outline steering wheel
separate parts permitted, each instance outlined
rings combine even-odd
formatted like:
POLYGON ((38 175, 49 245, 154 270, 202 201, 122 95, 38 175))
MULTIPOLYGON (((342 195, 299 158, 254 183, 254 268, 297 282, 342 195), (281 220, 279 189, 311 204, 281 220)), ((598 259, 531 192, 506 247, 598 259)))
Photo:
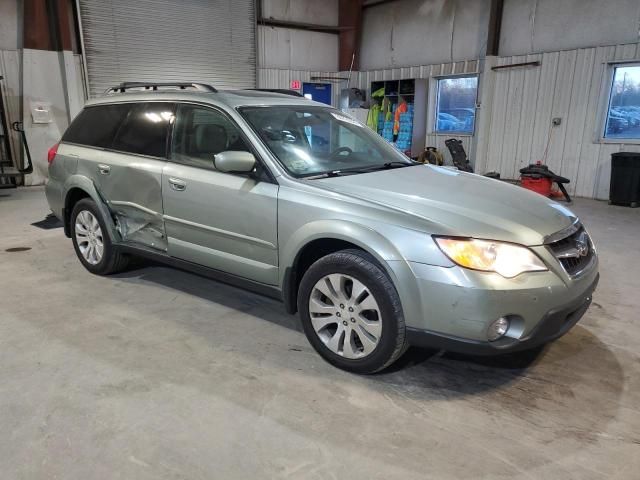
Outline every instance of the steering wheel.
POLYGON ((329 158, 329 159, 333 159, 341 154, 342 153, 347 151, 350 156, 353 152, 353 150, 348 147, 344 146, 336 149, 332 152, 330 153, 329 158))

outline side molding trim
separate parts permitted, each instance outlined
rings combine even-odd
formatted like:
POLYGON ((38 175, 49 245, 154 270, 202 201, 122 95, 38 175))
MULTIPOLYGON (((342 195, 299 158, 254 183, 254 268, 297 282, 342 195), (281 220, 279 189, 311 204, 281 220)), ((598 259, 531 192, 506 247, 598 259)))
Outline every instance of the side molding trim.
POLYGON ((164 220, 189 226, 209 231, 221 235, 242 240, 275 250, 277 246, 272 243, 261 239, 221 229, 174 217, 166 215, 163 215, 164 220))

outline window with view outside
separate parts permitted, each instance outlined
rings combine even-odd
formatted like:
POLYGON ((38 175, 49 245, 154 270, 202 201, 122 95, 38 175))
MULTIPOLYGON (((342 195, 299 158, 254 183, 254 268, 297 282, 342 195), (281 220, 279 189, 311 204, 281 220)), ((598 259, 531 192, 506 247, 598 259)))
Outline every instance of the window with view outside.
POLYGON ((471 76, 469 77, 444 78, 437 80, 436 122, 435 129, 436 133, 449 133, 472 134, 474 130, 478 80, 477 76, 471 76))
POLYGON ((605 138, 640 139, 640 65, 615 67, 613 78, 605 128, 605 138))

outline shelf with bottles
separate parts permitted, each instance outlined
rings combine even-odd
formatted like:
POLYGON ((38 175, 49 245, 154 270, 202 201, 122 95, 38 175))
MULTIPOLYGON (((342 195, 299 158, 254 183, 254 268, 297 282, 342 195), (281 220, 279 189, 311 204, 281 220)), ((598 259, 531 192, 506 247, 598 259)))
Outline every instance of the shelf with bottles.
POLYGON ((427 83, 426 79, 404 79, 396 80, 375 81, 371 83, 370 97, 377 108, 377 121, 373 122, 376 126, 377 133, 409 156, 417 156, 424 150, 426 131, 426 111, 427 83))

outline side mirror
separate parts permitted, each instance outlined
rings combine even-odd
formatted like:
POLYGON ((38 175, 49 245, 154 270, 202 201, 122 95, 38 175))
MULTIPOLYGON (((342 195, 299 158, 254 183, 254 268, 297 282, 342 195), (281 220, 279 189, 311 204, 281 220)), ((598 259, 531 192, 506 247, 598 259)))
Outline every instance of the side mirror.
POLYGON ((228 173, 244 173, 251 172, 255 168, 256 160, 252 153, 244 151, 224 151, 214 155, 214 166, 218 171, 228 173))

